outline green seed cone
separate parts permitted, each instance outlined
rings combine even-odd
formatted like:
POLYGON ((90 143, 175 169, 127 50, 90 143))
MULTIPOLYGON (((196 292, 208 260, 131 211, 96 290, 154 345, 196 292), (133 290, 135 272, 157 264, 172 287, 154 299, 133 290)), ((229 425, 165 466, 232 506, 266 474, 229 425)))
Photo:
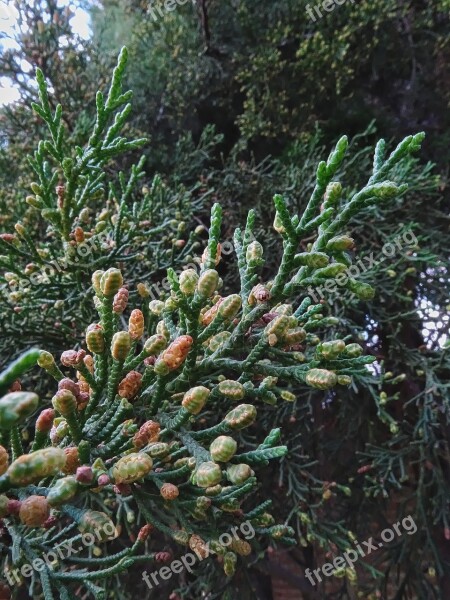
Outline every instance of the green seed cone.
POLYGON ((116 484, 128 483, 132 483, 141 479, 150 472, 153 466, 153 461, 146 453, 132 453, 120 459, 111 469, 111 474, 116 484))
POLYGON ((336 374, 332 372, 325 369, 319 369, 315 368, 308 371, 306 375, 306 383, 312 387, 323 390, 329 389, 333 387, 337 384, 337 378, 336 374))
POLYGON ((57 506, 64 503, 74 497, 76 493, 78 488, 78 484, 74 476, 68 476, 58 480, 50 490, 47 496, 47 500, 50 506, 57 506))
POLYGON ((128 331, 121 331, 114 334, 111 345, 111 354, 115 360, 123 362, 126 358, 130 350, 131 346, 131 337, 128 331))
POLYGON ((66 460, 66 455, 63 449, 50 447, 26 455, 22 455, 11 464, 6 474, 9 478, 12 484, 17 485, 24 486, 49 476, 55 475, 64 467, 66 460))
POLYGON ((115 537, 115 525, 106 513, 92 510, 88 510, 83 513, 81 518, 78 522, 78 528, 83 533, 89 533, 95 536, 100 541, 106 541, 115 537))
POLYGON ((218 462, 228 462, 235 454, 237 450, 237 443, 234 439, 229 436, 220 436, 211 443, 210 448, 210 453, 213 461, 218 462))
POLYGON ((230 465, 227 470, 227 477, 230 482, 234 485, 238 485, 244 483, 247 479, 253 475, 253 472, 249 465, 242 463, 240 464, 230 465))
POLYGON ((113 268, 109 268, 102 276, 100 282, 100 288, 103 295, 108 298, 112 298, 119 290, 123 284, 123 279, 122 274, 120 270, 113 268))
POLYGON ((211 487, 217 485, 221 481, 222 477, 222 472, 220 466, 213 462, 203 462, 198 468, 195 473, 195 480, 196 484, 200 487, 205 488, 211 487))
POLYGON ((179 279, 179 283, 181 292, 186 295, 189 296, 193 295, 195 292, 199 278, 198 275, 194 269, 186 269, 180 274, 179 279))
POLYGON ((189 390, 185 394, 182 401, 182 406, 190 413, 194 415, 198 414, 203 408, 210 393, 209 389, 203 386, 198 386, 189 390))
POLYGON ((70 390, 66 389, 60 389, 55 395, 52 399, 52 404, 54 409, 60 414, 64 417, 68 417, 75 412, 77 408, 77 404, 76 399, 74 395, 70 390))
POLYGON ((206 298, 210 297, 216 290, 218 286, 219 280, 219 276, 217 271, 213 269, 206 269, 201 275, 198 281, 197 286, 198 293, 202 296, 206 298))
POLYGON ((24 420, 34 412, 37 408, 39 403, 39 398, 35 393, 18 391, 20 392, 12 392, 4 396, 0 400, 0 429, 9 429, 24 420))
POLYGON ((225 416, 224 421, 231 429, 236 430, 244 429, 250 425, 255 421, 257 413, 256 409, 253 405, 247 404, 241 404, 235 408, 231 411, 225 416))

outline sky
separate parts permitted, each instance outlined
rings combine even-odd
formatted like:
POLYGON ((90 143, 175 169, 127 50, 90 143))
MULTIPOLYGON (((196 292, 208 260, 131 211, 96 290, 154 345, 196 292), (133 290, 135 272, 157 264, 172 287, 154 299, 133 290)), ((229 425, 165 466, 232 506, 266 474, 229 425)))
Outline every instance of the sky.
MULTIPOLYGON (((84 39, 88 39, 91 33, 88 13, 69 0, 59 0, 58 5, 62 7, 69 6, 74 15, 70 22, 74 32, 84 39)), ((12 36, 17 23, 17 11, 12 0, 0 0, 0 34, 8 36, 12 36)), ((13 86, 7 77, 0 77, 0 106, 4 106, 17 100, 19 96, 18 90, 13 86)), ((14 40, 7 37, 0 40, 0 50, 10 48, 16 47, 14 40)), ((26 62, 23 66, 25 71, 27 68, 26 62)))

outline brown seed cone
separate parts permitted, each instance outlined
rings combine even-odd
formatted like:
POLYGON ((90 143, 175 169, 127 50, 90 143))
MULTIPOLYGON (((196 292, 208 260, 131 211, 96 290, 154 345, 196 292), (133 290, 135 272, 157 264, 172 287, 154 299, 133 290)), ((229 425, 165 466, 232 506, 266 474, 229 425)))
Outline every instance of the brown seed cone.
POLYGON ((141 528, 138 534, 138 540, 142 542, 143 542, 147 539, 154 528, 154 526, 150 524, 147 524, 141 528))
POLYGON ((126 376, 120 383, 118 389, 118 395, 123 398, 130 400, 134 398, 138 393, 141 387, 142 376, 139 372, 135 371, 130 371, 126 376))
POLYGON ((223 302, 223 298, 220 298, 218 301, 201 316, 201 323, 204 327, 208 325, 213 321, 217 314, 220 306, 223 302))
POLYGON ((143 337, 144 331, 144 316, 141 310, 136 309, 132 311, 129 320, 129 325, 128 329, 132 339, 134 340, 138 340, 143 337))
POLYGON ((73 395, 77 398, 78 398, 80 392, 80 388, 78 383, 75 382, 68 378, 64 378, 58 382, 58 390, 60 390, 65 389, 71 391, 73 395))
POLYGON ((175 339, 163 353, 161 357, 166 366, 171 370, 178 368, 184 361, 193 343, 192 337, 187 335, 182 335, 175 339))
POLYGON ((91 374, 95 373, 94 372, 94 360, 92 355, 88 354, 83 357, 83 361, 85 365, 91 374))
POLYGON ((19 380, 16 380, 11 386, 9 390, 9 392, 14 392, 23 390, 22 389, 21 384, 19 380))
POLYGON ((42 411, 37 419, 35 427, 36 431, 43 432, 50 432, 53 425, 53 421, 55 416, 55 410, 49 408, 42 411))
POLYGON ((144 423, 136 434, 134 435, 133 440, 134 447, 137 449, 141 449, 142 448, 151 442, 155 442, 159 440, 160 424, 151 420, 144 423))
POLYGON ((190 537, 189 542, 189 547, 199 556, 203 559, 208 557, 208 548, 206 544, 202 538, 195 534, 190 537))
POLYGON ((45 522, 48 519, 50 510, 47 500, 44 496, 32 495, 27 498, 22 504, 20 508, 19 517, 22 523, 28 527, 41 527, 45 522))
POLYGON ((2 446, 0 446, 0 475, 3 475, 6 471, 9 465, 9 456, 7 450, 2 446))
POLYGON ((121 287, 115 296, 113 302, 113 311, 117 314, 122 314, 125 310, 128 303, 129 293, 126 287, 121 287))
POLYGON ((67 475, 75 474, 77 469, 80 465, 78 449, 75 447, 69 447, 64 449, 66 456, 66 462, 62 472, 67 475))
POLYGON ((85 381, 79 381, 77 385, 79 386, 79 389, 81 393, 88 393, 88 395, 90 391, 90 387, 89 384, 85 381))
POLYGON ((163 498, 170 501, 176 499, 179 495, 179 489, 176 485, 169 483, 165 483, 160 489, 160 493, 163 498))
POLYGON ((74 229, 74 230, 73 234, 74 238, 77 243, 81 243, 84 242, 85 238, 85 235, 83 230, 82 227, 78 226, 74 229))

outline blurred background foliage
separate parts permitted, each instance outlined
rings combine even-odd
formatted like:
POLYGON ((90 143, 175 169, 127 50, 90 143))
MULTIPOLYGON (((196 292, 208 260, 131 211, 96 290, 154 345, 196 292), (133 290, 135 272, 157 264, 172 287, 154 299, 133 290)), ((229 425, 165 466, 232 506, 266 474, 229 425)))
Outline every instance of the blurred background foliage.
MULTIPOLYGON (((316 166, 342 132, 351 136, 352 153, 338 179, 359 185, 371 167, 370 148, 377 137, 396 139, 423 129, 427 134, 422 155, 398 165, 411 188, 392 205, 368 210, 364 220, 351 224, 359 255, 381 257, 381 247, 406 230, 413 231, 419 243, 375 264, 361 279, 376 283, 376 299, 366 304, 343 292, 324 300, 329 313, 340 318, 335 333, 362 344, 378 359, 373 373, 350 388, 324 396, 302 388, 294 391, 298 399, 280 412, 267 405, 267 431, 277 419, 292 450, 282 463, 267 470, 266 487, 278 487, 278 511, 298 530, 299 546, 296 550, 279 549, 250 561, 249 568, 230 583, 206 564, 199 575, 166 592, 173 598, 283 598, 450 598, 450 557, 449 342, 449 198, 448 194, 450 73, 450 0, 349 0, 312 22, 305 0, 193 0, 168 11, 160 0, 100 0, 82 3, 91 16, 92 38, 82 41, 70 27, 70 11, 53 0, 15 1, 20 17, 15 46, 2 52, 0 74, 11 79, 20 91, 21 100, 0 110, 0 232, 11 233, 20 219, 36 239, 46 239, 46 225, 24 201, 34 177, 27 159, 44 135, 44 125, 28 106, 38 93, 32 82, 37 66, 45 72, 53 102, 63 104, 68 146, 84 145, 95 118, 95 91, 105 86, 121 45, 129 47, 127 86, 134 91, 133 110, 124 129, 127 136, 146 136, 143 185, 150 185, 157 173, 166 189, 158 218, 163 225, 173 220, 187 223, 186 240, 197 225, 208 225, 208 210, 213 201, 221 202, 226 215, 223 239, 230 240, 234 229, 251 207, 257 211, 259 235, 274 266, 279 258, 274 241, 271 195, 281 192, 300 213, 313 186, 316 166), (358 568, 358 582, 349 577, 328 581, 316 596, 303 578, 304 568, 322 565, 327 553, 343 546, 349 529, 362 541, 407 514, 413 514, 420 531, 415 536, 402 536, 367 569, 358 568), (182 206, 174 209, 178 194, 183 193, 182 206), (293 595, 278 583, 285 578, 293 595)), ((74 301, 55 317, 53 303, 65 292, 56 285, 44 322, 39 309, 18 317, 9 299, 7 282, 1 276, 0 337, 2 362, 33 342, 61 351, 90 321, 91 315, 79 311, 74 301), (62 334, 55 335, 55 319, 62 325, 62 334)), ((135 271, 133 281, 157 282, 165 265, 177 263, 172 255, 152 251, 135 271)), ((136 162, 141 152, 130 152, 106 164, 109 181, 136 162)), ((232 290, 237 274, 232 254, 227 255, 220 268, 225 287, 232 290)), ((177 236, 177 226, 167 239, 154 243, 166 250, 177 236)), ((89 291, 88 277, 78 294, 89 291)), ((133 200, 143 196, 138 188, 133 200)), ((185 251, 179 261, 190 259, 185 251)))

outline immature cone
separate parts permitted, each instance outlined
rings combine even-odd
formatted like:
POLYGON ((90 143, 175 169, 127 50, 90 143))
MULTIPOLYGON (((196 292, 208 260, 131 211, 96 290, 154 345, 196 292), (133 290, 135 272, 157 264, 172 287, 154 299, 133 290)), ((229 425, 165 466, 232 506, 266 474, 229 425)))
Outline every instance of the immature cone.
POLYGON ((130 400, 134 398, 138 393, 141 387, 142 376, 139 372, 135 371, 130 371, 126 376, 120 383, 118 389, 118 395, 123 398, 130 400))
POLYGON ((224 421, 231 429, 235 430, 239 430, 247 427, 255 421, 257 413, 256 409, 253 405, 247 404, 241 404, 232 410, 225 416, 224 421))
POLYGON ((113 268, 109 268, 102 276, 100 282, 100 288, 103 295, 108 298, 114 297, 114 296, 119 290, 123 284, 123 279, 122 274, 120 270, 113 268))
POLYGON ((218 385, 218 390, 222 395, 235 401, 241 400, 245 395, 245 391, 244 386, 240 383, 236 381, 232 380, 223 380, 218 385))
POLYGON ((4 474, 7 471, 9 463, 9 456, 7 450, 2 446, 0 446, 0 476, 4 474))
POLYGON ((123 331, 115 333, 112 339, 111 348, 111 353, 114 359, 120 362, 124 362, 131 348, 131 337, 129 332, 123 331))
POLYGON ((113 304, 113 311, 117 314, 122 314, 125 310, 127 306, 129 297, 129 293, 127 288, 121 287, 117 293, 114 297, 113 304))
POLYGON ((141 310, 136 309, 132 311, 129 320, 129 325, 128 330, 132 339, 133 340, 137 340, 141 339, 144 333, 144 316, 141 310))
POLYGON ((286 230, 283 224, 280 216, 278 211, 277 211, 274 218, 273 227, 278 233, 282 234, 286 232, 286 230))
POLYGON ((46 498, 44 496, 32 495, 22 502, 20 509, 19 516, 22 523, 28 527, 41 527, 48 518, 49 516, 49 505, 46 498))
POLYGON ((211 443, 209 451, 214 462, 228 462, 235 454, 237 450, 237 442, 232 438, 228 436, 220 436, 211 443))
POLYGON ((251 291, 248 300, 250 305, 252 306, 256 304, 260 304, 268 301, 271 297, 270 290, 266 286, 261 284, 257 284, 251 291))
POLYGON ((75 397, 71 391, 67 389, 63 389, 58 391, 52 399, 52 404, 55 410, 64 417, 67 417, 71 415, 76 411, 77 407, 77 402, 75 397))
POLYGON ((160 493, 161 495, 164 499, 169 501, 174 500, 179 496, 179 489, 176 485, 169 483, 164 483, 160 489, 160 493))
POLYGON ((80 350, 78 351, 74 350, 70 350, 62 352, 60 360, 62 364, 67 367, 77 368, 83 364, 84 359, 86 356, 86 350, 80 350))
POLYGON ((217 271, 213 269, 206 269, 201 275, 198 281, 197 286, 197 290, 200 295, 206 298, 210 297, 214 293, 218 286, 219 280, 219 275, 217 271))
POLYGON ((60 479, 58 479, 55 483, 50 489, 47 496, 47 500, 50 506, 54 507, 65 503, 69 500, 75 496, 78 489, 78 484, 75 478, 71 475, 68 476, 60 479))
POLYGON ((35 393, 19 391, 21 392, 12 392, 0 398, 0 429, 9 429, 22 421, 32 414, 36 409, 38 407, 39 399, 35 393))
POLYGON ((197 284, 199 277, 197 273, 194 269, 187 269, 182 271, 179 277, 179 283, 181 292, 186 295, 189 296, 193 295, 195 292, 197 284))
POLYGON ((92 483, 94 479, 94 471, 90 466, 84 465, 78 467, 76 471, 76 476, 75 478, 77 482, 83 484, 88 485, 92 483))
POLYGON ((37 481, 46 477, 55 475, 65 466, 66 458, 65 452, 61 448, 48 447, 26 455, 22 455, 11 464, 6 473, 13 485, 25 486, 35 481, 37 481))
POLYGON ((196 484, 200 487, 205 488, 211 487, 217 485, 221 481, 222 477, 222 472, 220 466, 213 462, 203 462, 198 468, 195 473, 195 480, 196 484))
POLYGON ((337 378, 336 374, 331 371, 325 369, 321 369, 313 368, 308 371, 305 378, 306 383, 312 387, 323 390, 329 389, 333 387, 337 384, 337 378))
POLYGON ((209 389, 203 386, 197 386, 189 390, 185 394, 182 401, 182 406, 190 413, 194 415, 198 414, 203 408, 210 393, 209 389))
POLYGON ((246 259, 247 263, 250 268, 255 268, 262 265, 264 263, 263 258, 263 248, 261 244, 257 241, 252 241, 248 246, 246 252, 246 259))
POLYGON ((133 444, 136 449, 140 449, 152 442, 157 442, 159 438, 160 429, 160 424, 151 420, 144 423, 139 430, 133 437, 133 444))
POLYGON ((89 351, 95 354, 103 354, 105 347, 105 341, 103 332, 103 328, 98 324, 92 324, 88 326, 86 333, 86 343, 89 351))
POLYGON ((159 374, 164 374, 164 372, 168 372, 179 368, 186 358, 193 343, 193 337, 186 335, 177 337, 162 354, 155 365, 155 371, 159 374))
POLYGON ((46 351, 41 351, 41 352, 37 361, 37 364, 42 368, 46 370, 50 369, 51 368, 55 365, 55 360, 53 356, 53 355, 46 351))
POLYGON ((146 453, 132 453, 122 458, 115 464, 111 470, 112 477, 113 477, 116 484, 128 483, 132 483, 141 479, 150 472, 153 466, 153 461, 146 453))

